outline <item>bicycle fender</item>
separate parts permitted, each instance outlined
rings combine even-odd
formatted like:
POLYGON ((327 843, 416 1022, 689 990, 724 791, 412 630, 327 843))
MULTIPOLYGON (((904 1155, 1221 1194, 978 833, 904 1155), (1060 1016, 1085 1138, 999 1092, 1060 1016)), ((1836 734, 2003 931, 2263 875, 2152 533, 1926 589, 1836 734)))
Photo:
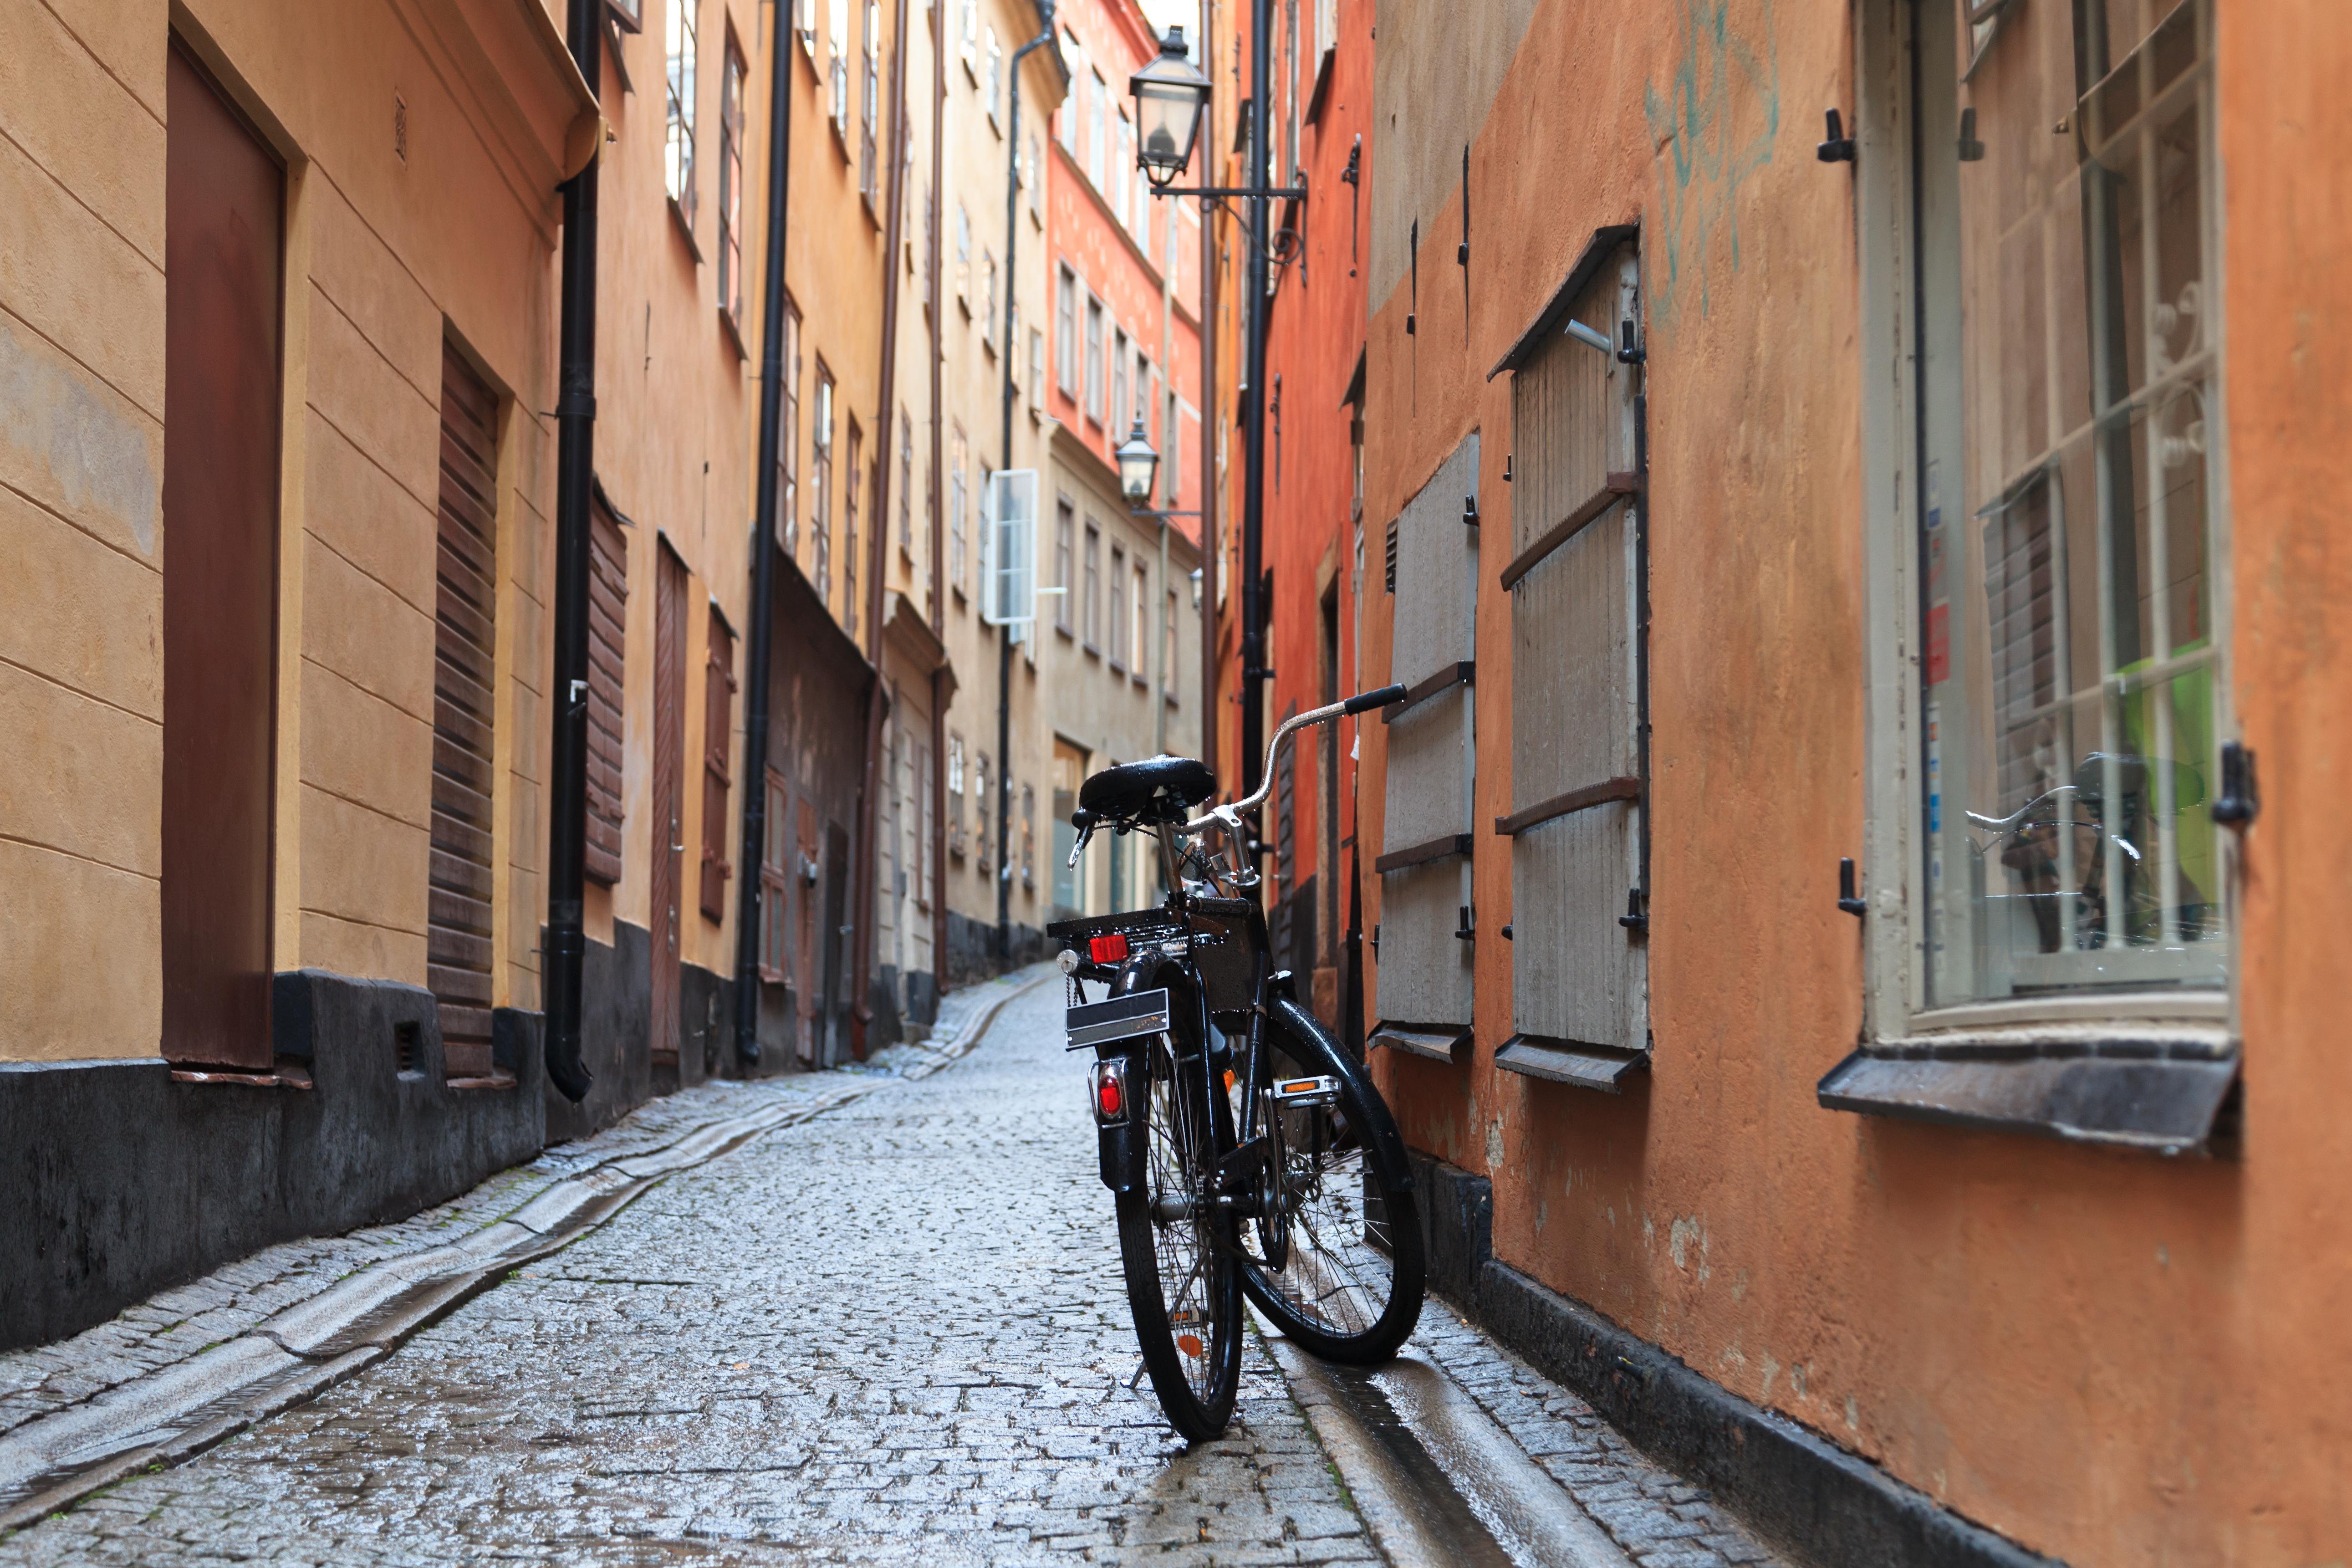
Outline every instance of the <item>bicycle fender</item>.
MULTIPOLYGON (((1140 1121, 1132 1115, 1126 1123, 1098 1126, 1098 1173, 1103 1184, 1114 1194, 1126 1194, 1145 1187, 1144 1159, 1146 1142, 1140 1121)), ((1130 1084, 1142 1085, 1146 1061, 1140 1052, 1127 1058, 1130 1084)))
POLYGON ((1404 1174, 1402 1191, 1414 1190, 1410 1156, 1391 1112, 1363 1067, 1349 1058, 1322 1024, 1291 995, 1276 994, 1269 1000, 1266 1009, 1293 1037, 1310 1047, 1324 1058, 1324 1072, 1355 1080, 1361 1086, 1370 1107, 1371 1125, 1365 1131, 1404 1174))

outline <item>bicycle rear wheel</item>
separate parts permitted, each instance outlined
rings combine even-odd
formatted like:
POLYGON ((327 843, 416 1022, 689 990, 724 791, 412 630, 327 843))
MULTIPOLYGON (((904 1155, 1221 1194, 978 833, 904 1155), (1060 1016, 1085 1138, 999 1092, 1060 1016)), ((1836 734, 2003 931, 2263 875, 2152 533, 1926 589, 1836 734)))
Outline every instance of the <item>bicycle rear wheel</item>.
POLYGON ((1410 1177, 1391 1113, 1369 1077, 1295 1001, 1284 999, 1268 1007, 1265 1042, 1272 1071, 1265 1082, 1325 1076, 1338 1079, 1337 1100, 1330 1106, 1294 1106, 1276 1111, 1282 1155, 1281 1215, 1249 1228, 1255 1248, 1243 1253, 1241 1281, 1251 1300, 1293 1342, 1321 1358, 1358 1364, 1378 1363, 1393 1355, 1417 1323, 1425 1291, 1425 1252, 1410 1177))
POLYGON ((1208 1089, 1206 1059, 1195 1041, 1188 1057, 1171 1051, 1171 1037, 1162 1036, 1144 1055, 1150 1087, 1137 1107, 1146 1150, 1146 1180, 1141 1190, 1118 1195, 1117 1216, 1128 1293, 1142 1358, 1162 1409, 1176 1430, 1190 1441, 1207 1441, 1222 1435, 1234 1410, 1240 1363, 1241 1285, 1230 1242, 1232 1220, 1211 1202, 1211 1181, 1220 1149, 1232 1145, 1229 1108, 1208 1089))

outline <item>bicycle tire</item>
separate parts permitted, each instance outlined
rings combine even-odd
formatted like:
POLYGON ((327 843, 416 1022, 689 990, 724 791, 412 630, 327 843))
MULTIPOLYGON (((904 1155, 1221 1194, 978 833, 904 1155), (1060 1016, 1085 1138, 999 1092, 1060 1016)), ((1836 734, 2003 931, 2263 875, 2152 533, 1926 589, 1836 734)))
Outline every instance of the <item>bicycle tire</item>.
POLYGON ((1231 1217, 1208 1201, 1210 1183, 1221 1152, 1234 1144, 1229 1107, 1223 1095, 1209 1093, 1206 1056, 1182 1022, 1186 1008, 1178 1007, 1176 1035, 1161 1035, 1143 1055, 1149 1087, 1135 1107, 1146 1145, 1146 1180, 1142 1190, 1118 1194, 1115 1207, 1126 1286, 1142 1360, 1164 1414, 1180 1435, 1193 1442, 1211 1441, 1224 1432, 1236 1403, 1241 1355, 1242 1286, 1231 1240, 1231 1217))
POLYGON ((1242 1289, 1285 1336, 1320 1358, 1353 1364, 1377 1363, 1391 1357, 1416 1327, 1425 1295, 1426 1258, 1410 1173, 1391 1115, 1369 1076, 1294 1000, 1278 999, 1266 1009, 1267 1084, 1286 1077, 1328 1076, 1339 1080, 1339 1102, 1331 1110, 1289 1108, 1280 1112, 1289 1169, 1281 1185, 1291 1223, 1284 1264, 1279 1269, 1244 1250, 1240 1271, 1242 1289))

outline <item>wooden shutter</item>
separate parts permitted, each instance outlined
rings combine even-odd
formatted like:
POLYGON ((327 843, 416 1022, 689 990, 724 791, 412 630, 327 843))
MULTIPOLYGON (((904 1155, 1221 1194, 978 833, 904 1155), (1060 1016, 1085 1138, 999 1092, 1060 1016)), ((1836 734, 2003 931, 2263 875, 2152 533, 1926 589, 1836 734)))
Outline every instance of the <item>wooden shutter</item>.
POLYGON ((1388 713, 1383 851, 1374 866, 1382 878, 1378 1002, 1384 1024, 1374 1042, 1445 1058, 1468 1042, 1472 1017, 1473 944, 1461 937, 1471 903, 1472 805, 1475 770, 1475 710, 1467 675, 1475 651, 1478 530, 1465 520, 1466 502, 1477 488, 1479 438, 1469 436, 1401 514, 1394 526, 1398 556, 1391 679, 1413 689, 1416 699, 1388 713))
POLYGON ((687 658, 687 574, 683 563, 664 540, 656 548, 653 847, 649 914, 651 921, 650 1049, 656 1060, 676 1062, 680 1037, 679 968, 682 949, 683 741, 687 658))
POLYGON ((732 668, 734 637, 714 605, 709 613, 706 680, 705 760, 700 902, 702 915, 714 921, 724 921, 728 884, 732 868, 728 858, 732 698, 738 685, 732 668))
POLYGON ((592 511, 586 839, 585 875, 608 886, 622 879, 624 808, 623 777, 627 573, 626 543, 619 524, 599 493, 592 511))
POLYGON ((497 397, 452 347, 445 344, 440 444, 433 770, 427 961, 429 983, 438 1001, 447 1077, 483 1078, 491 1074, 493 823, 496 562, 495 485, 497 397))
MULTIPOLYGON (((281 254, 284 182, 280 166, 194 62, 173 47, 167 67, 165 395, 169 416, 162 499, 164 521, 160 916, 163 1055, 176 1062, 268 1071, 273 1058, 270 1026, 272 826, 278 579, 281 254)), ((11 898, 11 941, 32 942, 30 926, 19 926, 22 889, 11 898)), ((38 245, 31 221, 20 215, 10 247, 38 245)))
MULTIPOLYGON (((1497 1065, 1614 1091, 1626 1072, 1646 1061, 1648 1033, 1642 846, 1643 799, 1640 647, 1644 595, 1635 367, 1561 332, 1516 373, 1514 390, 1513 563, 1502 575, 1513 599, 1513 814, 1496 825, 1511 847, 1514 890, 1513 1037, 1497 1055, 1497 1065)), ((1637 259, 1630 243, 1602 263, 1570 309, 1573 317, 1612 342, 1639 309, 1637 259)))

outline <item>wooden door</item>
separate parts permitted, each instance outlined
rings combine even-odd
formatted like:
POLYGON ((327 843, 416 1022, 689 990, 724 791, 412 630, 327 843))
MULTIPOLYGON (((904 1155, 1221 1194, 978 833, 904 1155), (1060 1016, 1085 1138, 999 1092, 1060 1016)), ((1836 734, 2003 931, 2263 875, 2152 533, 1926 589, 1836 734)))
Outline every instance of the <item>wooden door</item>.
POLYGON ((839 1060, 848 1036, 845 1018, 852 1003, 847 994, 849 938, 850 843, 846 830, 836 823, 828 823, 825 840, 824 924, 819 931, 824 952, 822 1012, 818 1023, 817 1066, 831 1066, 839 1060))
POLYGON ((683 720, 686 697, 687 629, 687 572, 682 563, 664 542, 656 547, 653 844, 650 911, 652 963, 650 992, 652 1055, 656 1061, 676 1063, 681 1031, 679 976, 683 930, 683 720))
POLYGON ((428 982, 438 1001, 447 1077, 482 1078, 491 1074, 493 819, 496 566, 496 396, 451 346, 445 344, 440 441, 434 726, 427 947, 428 982))
POLYGON ((195 65, 174 47, 167 58, 166 310, 163 639, 163 736, 161 887, 163 1054, 173 1061, 266 1068, 270 1065, 271 893, 280 414, 280 326, 284 184, 281 165, 195 65))

